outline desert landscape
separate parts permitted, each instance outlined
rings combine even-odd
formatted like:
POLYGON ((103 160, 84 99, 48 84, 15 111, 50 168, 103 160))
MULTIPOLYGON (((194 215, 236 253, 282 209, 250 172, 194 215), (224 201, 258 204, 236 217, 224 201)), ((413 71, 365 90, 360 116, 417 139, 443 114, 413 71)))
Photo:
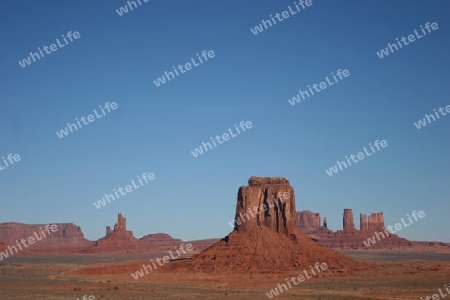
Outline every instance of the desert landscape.
POLYGON ((190 0, 30 1, 3 1, 0 16, 2 50, 0 74, 0 300, 199 300, 249 300, 272 299, 332 300, 450 300, 449 136, 450 124, 450 60, 450 0, 341 1, 293 0, 224 1, 190 0))
MULTIPOLYGON (((363 241, 383 226, 383 218, 368 222, 370 230, 355 230, 351 210, 346 209, 343 216, 344 230, 335 233, 320 225, 319 214, 308 212, 297 212, 294 189, 285 178, 250 177, 247 186, 240 187, 237 195, 235 220, 244 217, 231 233, 225 237, 211 240, 183 241, 162 233, 150 234, 138 239, 126 227, 126 218, 119 213, 117 221, 113 229, 106 225, 106 236, 94 242, 84 238, 81 228, 73 224, 55 224, 59 229, 36 246, 2 259, 0 272, 1 284, 0 299, 74 299, 85 295, 107 299, 261 299, 265 298, 290 299, 294 297, 301 299, 410 299, 437 292, 440 288, 445 293, 444 285, 449 284, 450 272, 450 244, 431 242, 412 242, 394 235, 385 238, 372 248, 363 245, 363 241), (168 257, 170 253, 170 258, 156 264, 158 258, 168 257), (283 290, 273 290, 282 286, 283 290)), ((41 230, 45 225, 31 225, 15 223, 4 223, 0 225, 1 250, 7 253, 7 245, 30 236, 33 232, 41 230)))

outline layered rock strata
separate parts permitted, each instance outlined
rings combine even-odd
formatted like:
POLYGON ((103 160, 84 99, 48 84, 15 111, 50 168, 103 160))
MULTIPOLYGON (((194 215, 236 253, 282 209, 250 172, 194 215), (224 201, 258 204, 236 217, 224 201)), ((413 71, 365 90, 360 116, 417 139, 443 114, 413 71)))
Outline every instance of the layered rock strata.
POLYGON ((383 212, 379 212, 381 213, 372 213, 368 218, 367 225, 368 223, 368 230, 383 230, 384 226, 385 228, 384 221, 384 217, 383 212))
POLYGON ((296 219, 297 225, 298 229, 299 228, 302 233, 307 233, 317 231, 320 229, 320 224, 321 218, 319 213, 315 213, 310 211, 301 211, 296 213, 297 221, 296 219))
POLYGON ((353 231, 355 230, 354 223, 353 214, 352 209, 344 209, 343 222, 343 230, 346 231, 353 231))
POLYGON ((234 229, 238 232, 248 232, 252 229, 258 226, 265 226, 277 232, 287 234, 291 232, 296 226, 296 217, 295 198, 293 189, 285 178, 271 178, 251 177, 248 182, 250 185, 239 188, 237 199, 235 220, 241 220, 240 225, 236 221, 234 229))
MULTIPOLYGON (((48 246, 84 246, 92 244, 92 242, 84 238, 81 228, 72 223, 55 223, 58 229, 58 230, 35 244, 36 245, 32 248, 48 246)), ((9 223, 0 223, 0 240, 9 245, 16 244, 16 241, 23 239, 27 240, 29 237, 33 237, 35 232, 39 233, 47 224, 27 224, 11 222, 9 223)))
POLYGON ((366 214, 362 214, 361 212, 360 217, 360 230, 363 231, 367 231, 368 229, 368 216, 366 214))

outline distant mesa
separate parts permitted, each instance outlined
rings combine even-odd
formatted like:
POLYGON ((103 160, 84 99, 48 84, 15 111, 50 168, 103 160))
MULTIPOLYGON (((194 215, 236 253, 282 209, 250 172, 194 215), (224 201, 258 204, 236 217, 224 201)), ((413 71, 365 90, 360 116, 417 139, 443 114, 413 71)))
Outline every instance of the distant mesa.
POLYGON ((184 259, 171 262, 163 267, 160 272, 177 272, 246 274, 259 273, 280 273, 288 271, 298 272, 318 262, 327 262, 329 272, 351 273, 365 265, 326 248, 316 243, 298 231, 294 190, 285 178, 273 177, 251 177, 248 182, 248 186, 240 187, 238 191, 235 218, 245 216, 240 224, 236 224, 234 230, 228 235, 197 255, 184 259), (254 207, 260 207, 264 204, 267 209, 256 214, 254 207), (291 196, 287 199, 281 197, 287 191, 291 196))
MULTIPOLYGON (((45 238, 37 242, 31 247, 27 248, 27 250, 32 250, 35 248, 53 246, 57 246, 61 247, 68 246, 87 246, 92 244, 92 242, 84 238, 83 232, 80 227, 75 225, 72 223, 50 223, 57 225, 58 230, 45 238)), ((47 224, 27 224, 12 222, 0 223, 0 240, 9 245, 13 245, 18 244, 15 242, 24 239, 26 240, 30 237, 34 237, 34 232, 40 233, 40 228, 44 229, 47 224)))
POLYGON ((144 242, 156 245, 172 245, 175 243, 182 243, 184 242, 180 239, 176 239, 169 235, 170 234, 160 233, 156 233, 154 234, 150 234, 138 239, 144 242))

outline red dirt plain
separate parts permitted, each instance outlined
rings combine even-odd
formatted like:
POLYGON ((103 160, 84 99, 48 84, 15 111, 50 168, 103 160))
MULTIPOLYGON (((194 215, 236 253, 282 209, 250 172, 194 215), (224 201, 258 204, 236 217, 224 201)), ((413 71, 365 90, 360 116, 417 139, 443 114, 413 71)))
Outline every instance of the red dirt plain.
MULTIPOLYGON (((269 299, 266 293, 275 288, 278 283, 285 283, 284 278, 300 275, 304 268, 282 273, 276 272, 236 274, 222 273, 218 272, 213 274, 185 272, 152 272, 137 280, 132 278, 131 273, 141 268, 142 264, 149 264, 150 258, 166 256, 167 252, 151 255, 116 256, 74 255, 70 256, 56 255, 15 255, 3 261, 0 265, 0 299, 76 299, 86 295, 94 295, 98 299, 269 299)), ((416 299, 437 293, 438 289, 450 284, 450 254, 418 251, 355 251, 342 253, 369 264, 370 268, 351 274, 347 274, 337 271, 324 273, 303 282, 280 294, 276 299, 319 299, 323 300, 378 299, 416 299)), ((159 269, 167 268, 171 263, 159 269)))

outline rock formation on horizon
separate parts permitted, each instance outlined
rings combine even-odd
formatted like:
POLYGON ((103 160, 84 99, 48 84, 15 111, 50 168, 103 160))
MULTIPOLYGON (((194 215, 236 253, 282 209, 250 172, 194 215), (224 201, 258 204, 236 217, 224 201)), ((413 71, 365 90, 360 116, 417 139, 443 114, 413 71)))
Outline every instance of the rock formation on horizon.
POLYGON ((385 228, 384 220, 384 216, 383 212, 379 212, 381 213, 372 213, 368 218, 367 225, 368 223, 368 230, 383 230, 384 226, 385 228))
POLYGON ((128 231, 126 228, 126 218, 119 213, 118 216, 118 221, 115 223, 113 231, 109 226, 106 226, 106 235, 102 238, 97 241, 94 248, 109 250, 113 251, 123 249, 129 249, 138 247, 142 247, 147 244, 143 242, 134 237, 132 231, 128 231))
POLYGON ((146 235, 139 239, 141 241, 153 244, 160 245, 170 244, 177 243, 182 243, 184 242, 180 239, 176 239, 169 235, 170 234, 160 233, 156 233, 154 234, 150 234, 146 235))
POLYGON ((366 214, 362 214, 361 212, 360 217, 360 230, 363 231, 367 231, 368 229, 368 216, 366 214))
MULTIPOLYGON (((296 213, 297 220, 297 224, 298 230, 299 228, 301 232, 306 234, 306 233, 318 231, 320 228, 320 224, 321 218, 319 213, 315 213, 307 210, 308 211, 301 211, 296 213)), ((323 222, 326 223, 326 217, 323 222)))
POLYGON ((30 237, 34 237, 34 232, 40 233, 40 228, 45 228, 46 225, 53 224, 57 225, 58 230, 50 235, 48 235, 40 241, 36 242, 30 250, 34 248, 54 246, 83 246, 90 245, 94 242, 85 239, 81 228, 72 223, 58 223, 36 224, 27 224, 12 222, 0 223, 0 240, 9 245, 15 245, 17 241, 24 239, 26 240, 30 237))
MULTIPOLYGON (((338 230, 334 232, 328 229, 324 222, 324 226, 317 230, 312 230, 308 224, 305 225, 301 223, 297 224, 299 229, 320 244, 330 249, 337 250, 358 250, 381 249, 391 250, 406 249, 437 249, 450 250, 450 244, 435 242, 424 242, 412 241, 402 238, 395 234, 389 233, 388 237, 385 233, 384 215, 383 212, 377 213, 372 213, 368 215, 360 213, 360 230, 356 229, 354 225, 353 214, 352 209, 344 209, 343 220, 343 230, 338 230), (385 238, 376 239, 376 243, 367 247, 364 243, 367 239, 372 238, 376 232, 384 233, 385 238)), ((297 212, 298 215, 305 212, 297 212)))
POLYGON ((163 272, 223 273, 230 274, 238 274, 300 272, 318 262, 325 262, 328 266, 327 272, 351 273, 366 266, 316 243, 301 233, 296 227, 295 195, 293 189, 285 178, 263 177, 251 177, 248 182, 248 186, 240 187, 238 191, 235 219, 241 218, 231 233, 202 252, 189 258, 172 261, 159 270, 163 272), (256 207, 266 205, 267 210, 256 210, 253 214, 249 213, 256 207), (286 191, 289 197, 283 197, 286 191))
POLYGON ((343 223, 343 230, 346 231, 354 231, 355 229, 353 215, 352 209, 347 209, 349 208, 345 209, 344 208, 343 223))

